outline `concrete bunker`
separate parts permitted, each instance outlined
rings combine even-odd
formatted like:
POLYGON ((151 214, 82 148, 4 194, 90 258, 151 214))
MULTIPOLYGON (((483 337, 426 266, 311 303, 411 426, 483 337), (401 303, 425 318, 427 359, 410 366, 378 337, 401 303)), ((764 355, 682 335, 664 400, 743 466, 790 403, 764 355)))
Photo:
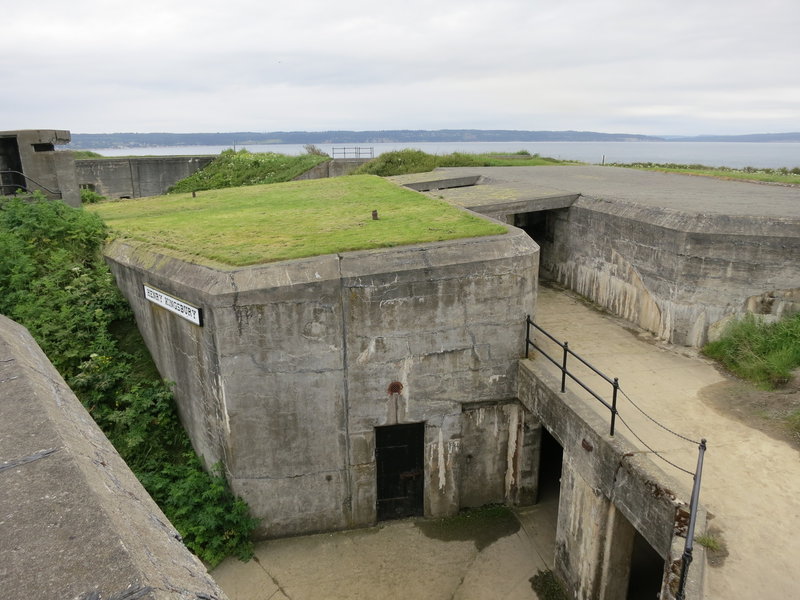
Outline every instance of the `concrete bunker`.
MULTIPOLYGON (((272 537, 369 525, 378 520, 411 515, 446 516, 465 508, 500 502, 522 505, 551 500, 554 507, 555 569, 576 598, 627 598, 642 575, 654 589, 670 590, 684 505, 644 461, 630 460, 630 446, 607 435, 578 405, 555 394, 547 378, 518 363, 524 348, 524 314, 534 314, 540 249, 523 230, 512 227, 509 234, 373 251, 353 252, 226 270, 188 263, 139 244, 118 239, 107 248, 107 257, 163 376, 175 381, 181 415, 195 446, 208 464, 221 462, 233 487, 264 521, 260 536, 272 537), (643 569, 631 558, 649 549, 657 556, 643 569), (162 295, 155 303, 146 290, 162 295)), ((510 214, 546 243, 549 223, 556 223, 576 197, 554 194, 541 206, 519 205, 510 214)))
POLYGON ((525 424, 530 420, 516 398, 516 362, 524 349, 525 315, 534 311, 539 249, 524 232, 512 228, 508 234, 387 249, 345 253, 224 271, 189 263, 157 252, 142 244, 119 240, 107 247, 106 256, 162 375, 175 382, 179 411, 196 448, 210 466, 221 461, 234 490, 245 498, 263 523, 259 535, 270 537, 363 526, 398 512, 445 517, 462 508, 500 502, 523 503, 532 490, 525 424), (410 463, 385 457, 404 444, 410 463), (166 301, 159 303, 145 295, 145 286, 166 301), (193 323, 184 317, 194 310, 197 318, 193 323))
POLYGON ((80 195, 75 170, 75 163, 71 152, 56 151, 55 146, 68 143, 71 138, 70 132, 61 130, 19 130, 0 132, 0 195, 13 195, 17 190, 41 192, 49 198, 62 200, 73 207, 80 207, 80 195))

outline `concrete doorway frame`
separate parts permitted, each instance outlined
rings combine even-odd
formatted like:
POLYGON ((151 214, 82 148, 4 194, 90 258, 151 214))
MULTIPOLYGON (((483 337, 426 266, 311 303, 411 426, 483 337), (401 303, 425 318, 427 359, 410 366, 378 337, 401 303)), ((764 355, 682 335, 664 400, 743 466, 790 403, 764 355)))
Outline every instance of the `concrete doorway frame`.
POLYGON ((425 422, 405 424, 389 425, 375 428, 376 494, 376 513, 378 521, 424 515, 424 456, 425 422))

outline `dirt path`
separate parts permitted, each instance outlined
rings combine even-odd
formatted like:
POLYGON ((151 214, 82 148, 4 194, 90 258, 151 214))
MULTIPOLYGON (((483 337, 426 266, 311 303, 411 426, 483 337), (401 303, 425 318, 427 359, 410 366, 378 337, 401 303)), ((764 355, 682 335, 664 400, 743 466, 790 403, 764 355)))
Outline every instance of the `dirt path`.
MULTIPOLYGON (((800 561, 800 452, 774 431, 765 432, 725 413, 722 407, 735 386, 709 362, 688 349, 663 346, 617 319, 602 314, 573 296, 544 287, 540 289, 536 321, 559 339, 569 341, 571 348, 609 375, 619 377, 621 386, 630 398, 657 420, 695 440, 704 437, 708 439, 701 500, 712 516, 709 524, 720 531, 729 555, 714 561, 706 570, 705 588, 707 599, 783 599, 800 597, 796 568, 800 561)), ((694 471, 697 453, 696 446, 675 438, 654 426, 623 398, 619 405, 620 414, 643 439, 669 459, 690 471, 694 471)), ((690 486, 692 478, 655 459, 666 472, 690 486)), ((760 422, 761 430, 770 428, 760 422)))

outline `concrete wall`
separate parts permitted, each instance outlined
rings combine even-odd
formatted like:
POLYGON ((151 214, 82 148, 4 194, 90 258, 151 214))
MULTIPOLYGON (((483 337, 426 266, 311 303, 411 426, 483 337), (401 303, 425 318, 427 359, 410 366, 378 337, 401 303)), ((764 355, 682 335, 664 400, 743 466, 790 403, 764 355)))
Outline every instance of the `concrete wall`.
POLYGON ((170 157, 141 157, 94 159, 83 159, 75 161, 75 169, 80 186, 89 188, 110 199, 143 197, 161 195, 171 186, 201 169, 214 160, 215 156, 172 156, 170 157))
MULTIPOLYGON (((82 159, 74 161, 77 180, 81 187, 87 187, 110 199, 146 197, 164 194, 170 186, 203 168, 216 158, 215 156, 172 156, 170 157, 140 157, 93 159, 82 159)), ((299 180, 334 177, 348 174, 368 160, 362 159, 335 159, 320 164, 295 179, 299 180)))
POLYGON ((25 329, 0 315, 0 429, 0 505, 3 511, 0 529, 0 587, 4 598, 76 599, 122 597, 157 599, 211 598, 222 600, 226 597, 210 577, 201 562, 180 543, 179 536, 25 329))
POLYGON ((276 536, 373 524, 376 517, 375 427, 391 424, 425 422, 425 515, 452 515, 461 506, 525 498, 530 473, 519 456, 524 443, 524 412, 516 402, 516 361, 524 350, 524 316, 534 310, 539 248, 520 229, 506 235, 311 258, 224 272, 155 254, 143 246, 117 241, 111 244, 106 255, 120 287, 133 308, 139 326, 163 376, 174 381, 182 418, 198 451, 208 464, 223 461, 234 490, 245 498, 263 522, 261 536, 276 536), (146 283, 202 308, 205 322, 201 328, 143 299, 142 285, 146 283), (400 394, 388 393, 393 382, 403 387, 400 394), (463 476, 480 471, 483 481, 463 476))
POLYGON ((693 213, 581 197, 570 208, 548 212, 546 235, 536 237, 542 248, 542 273, 585 296, 616 314, 673 343, 700 347, 721 328, 731 315, 740 315, 749 310, 775 316, 800 311, 800 238, 797 219, 693 213))
MULTIPOLYGON (((71 138, 70 132, 61 130, 20 130, 0 132, 0 138, 14 140, 9 144, 3 144, 3 152, 11 151, 15 148, 18 154, 9 161, 7 157, 0 156, 0 170, 14 169, 11 170, 21 170, 26 177, 21 183, 30 191, 37 190, 52 198, 59 198, 71 206, 80 207, 80 194, 75 172, 73 155, 69 152, 56 151, 54 146, 68 143, 71 138)), ((9 193, 8 189, 2 193, 9 193)))
MULTIPOLYGON (((637 530, 665 562, 661 598, 666 600, 674 598, 687 521, 690 491, 655 466, 618 432, 613 438, 608 435, 608 421, 599 416, 569 391, 560 393, 560 382, 534 361, 526 360, 519 363, 518 391, 520 403, 531 413, 530 421, 547 428, 563 449, 554 570, 569 589, 570 597, 588 600, 626 599, 634 534, 637 530)), ((702 598, 703 548, 695 545, 695 559, 691 567, 686 598, 702 598)))

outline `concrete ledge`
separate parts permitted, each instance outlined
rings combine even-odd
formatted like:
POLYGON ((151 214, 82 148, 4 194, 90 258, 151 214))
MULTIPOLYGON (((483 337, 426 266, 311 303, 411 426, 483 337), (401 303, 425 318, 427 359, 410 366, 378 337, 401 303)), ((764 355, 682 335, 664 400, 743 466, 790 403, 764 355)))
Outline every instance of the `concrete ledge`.
POLYGON ((453 188, 473 186, 479 183, 481 175, 466 175, 468 176, 459 177, 432 179, 425 181, 412 182, 404 185, 404 187, 421 192, 433 191, 443 189, 449 189, 453 188))
POLYGON ((201 562, 184 547, 174 529, 24 328, 0 315, 0 421, 3 430, 0 439, 0 584, 3 598, 84 599, 97 592, 104 599, 128 591, 130 597, 154 599, 225 599, 224 593, 216 585, 201 562))
MULTIPOLYGON (((618 431, 613 438, 608 435, 609 421, 595 412, 569 390, 560 394, 560 382, 533 360, 520 360, 517 382, 520 402, 536 416, 564 449, 564 467, 556 549, 556 570, 574 590, 581 590, 580 598, 606 598, 610 588, 609 580, 616 578, 613 553, 615 527, 612 514, 596 498, 605 498, 635 529, 666 562, 661 599, 674 598, 687 524, 690 490, 658 467, 618 431), (568 523, 585 523, 574 538, 568 523), (591 492, 582 497, 579 492, 582 487, 591 492), (574 487, 565 491, 565 480, 574 487)), ((702 581, 705 563, 705 550, 696 544, 686 590, 686 598, 702 598, 702 581)), ((697 531, 705 531, 706 511, 702 508, 698 514, 697 531)))

